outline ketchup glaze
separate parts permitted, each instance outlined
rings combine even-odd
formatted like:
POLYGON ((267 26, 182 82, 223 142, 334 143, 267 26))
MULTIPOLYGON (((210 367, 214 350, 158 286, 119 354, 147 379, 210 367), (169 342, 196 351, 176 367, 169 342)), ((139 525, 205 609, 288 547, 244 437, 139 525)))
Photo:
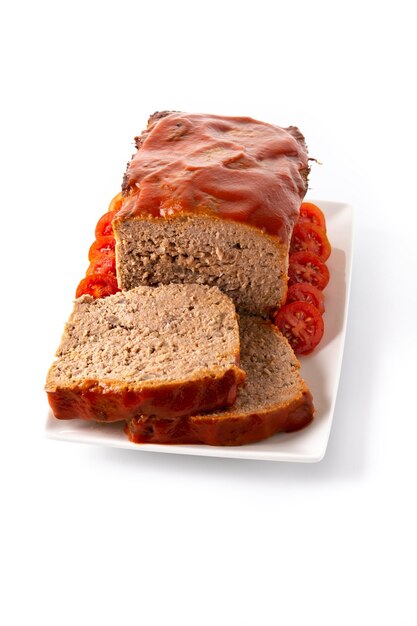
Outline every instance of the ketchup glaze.
POLYGON ((183 214, 200 214, 247 223, 287 242, 307 188, 308 160, 307 149, 302 135, 296 127, 283 128, 245 117, 227 117, 211 115, 164 112, 151 116, 147 130, 135 141, 138 148, 127 169, 124 186, 126 198, 117 218, 143 216, 158 218, 174 217, 183 214))

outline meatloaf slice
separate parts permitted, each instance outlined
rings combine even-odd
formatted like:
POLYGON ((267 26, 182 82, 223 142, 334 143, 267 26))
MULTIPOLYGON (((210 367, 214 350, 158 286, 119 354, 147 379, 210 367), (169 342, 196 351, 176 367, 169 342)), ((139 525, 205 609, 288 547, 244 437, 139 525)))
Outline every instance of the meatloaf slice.
POLYGON ((55 416, 62 419, 81 418, 107 422, 128 419, 140 414, 155 414, 172 418, 215 408, 229 406, 236 400, 237 385, 244 381, 245 374, 239 367, 239 333, 235 308, 231 300, 217 289, 201 285, 169 285, 156 288, 141 287, 100 299, 83 296, 75 301, 74 309, 65 328, 55 361, 49 371, 46 386, 49 402, 55 416))
POLYGON ((286 295, 289 244, 293 226, 298 217, 300 205, 307 189, 308 157, 304 138, 296 127, 283 128, 246 117, 231 117, 173 112, 163 112, 151 116, 146 130, 136 140, 137 151, 128 166, 123 183, 124 203, 113 222, 116 244, 116 259, 118 283, 121 289, 130 289, 138 285, 153 285, 173 283, 201 283, 217 286, 233 299, 240 312, 265 316, 283 303, 286 295))
POLYGON ((178 419, 165 419, 159 416, 138 416, 128 421, 125 429, 131 441, 138 443, 202 443, 212 445, 242 445, 266 438, 280 431, 290 432, 301 429, 312 421, 314 412, 312 397, 299 372, 299 363, 287 341, 274 325, 258 317, 242 316, 240 320, 241 363, 246 372, 246 382, 239 388, 237 400, 233 406, 225 410, 178 419))

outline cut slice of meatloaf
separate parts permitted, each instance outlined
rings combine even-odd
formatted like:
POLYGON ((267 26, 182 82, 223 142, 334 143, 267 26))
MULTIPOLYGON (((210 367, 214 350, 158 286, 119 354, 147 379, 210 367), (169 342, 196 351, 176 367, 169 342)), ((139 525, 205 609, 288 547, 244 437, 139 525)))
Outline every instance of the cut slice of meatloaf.
POLYGON ((127 419, 139 414, 157 414, 167 417, 176 417, 234 404, 238 386, 246 377, 239 365, 239 334, 236 312, 232 301, 218 289, 200 285, 169 285, 156 288, 140 287, 104 298, 94 300, 89 296, 83 296, 75 301, 74 309, 65 328, 55 361, 49 371, 46 386, 49 402, 55 416, 62 419, 81 418, 108 422, 127 419))
POLYGON ((124 203, 113 222, 116 244, 116 261, 118 282, 121 289, 130 289, 140 284, 151 285, 174 283, 200 283, 217 286, 232 298, 240 312, 265 316, 284 302, 286 295, 289 244, 293 226, 298 217, 299 208, 307 188, 308 157, 303 135, 294 127, 283 128, 244 117, 228 117, 169 112, 152 115, 146 130, 136 141, 137 151, 128 166, 123 183, 124 203))
POLYGON ((246 372, 246 382, 239 388, 237 400, 233 406, 225 410, 178 419, 165 419, 159 416, 138 416, 127 422, 125 430, 131 441, 138 443, 198 443, 228 446, 245 444, 264 439, 280 431, 290 432, 301 429, 312 421, 314 413, 312 398, 308 388, 299 373, 299 363, 287 341, 274 325, 258 317, 242 316, 240 320, 241 354, 241 363, 246 372))

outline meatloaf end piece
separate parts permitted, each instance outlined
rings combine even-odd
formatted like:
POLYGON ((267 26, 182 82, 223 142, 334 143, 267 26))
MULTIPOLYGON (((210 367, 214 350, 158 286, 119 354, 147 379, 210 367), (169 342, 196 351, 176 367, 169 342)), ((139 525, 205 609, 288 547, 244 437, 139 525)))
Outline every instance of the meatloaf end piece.
POLYGON ((248 118, 190 114, 175 112, 163 112, 152 115, 146 130, 135 140, 137 151, 128 166, 123 183, 124 203, 113 222, 116 244, 116 259, 118 283, 121 289, 130 289, 138 285, 155 285, 173 283, 200 283, 217 286, 232 298, 240 312, 265 316, 284 302, 286 295, 289 245, 293 226, 298 218, 299 208, 307 189, 308 156, 304 138, 296 127, 283 128, 248 118))
POLYGON ((235 308, 231 300, 216 288, 200 285, 172 285, 157 287, 141 287, 96 300, 86 295, 75 301, 74 309, 66 325, 56 359, 47 376, 46 389, 50 405, 55 416, 62 419, 81 418, 108 422, 128 419, 140 414, 158 414, 170 418, 232 405, 236 397, 238 384, 243 382, 245 375, 239 364, 239 333, 235 308))
POLYGON ((274 325, 258 317, 241 316, 240 321, 241 353, 241 363, 246 372, 246 382, 239 388, 237 400, 234 405, 226 410, 197 415, 180 419, 166 419, 154 416, 139 416, 128 421, 125 429, 131 441, 138 443, 195 443, 222 446, 230 446, 246 444, 267 438, 280 431, 290 432, 303 428, 312 421, 314 413, 312 397, 299 372, 299 363, 287 341, 274 325))

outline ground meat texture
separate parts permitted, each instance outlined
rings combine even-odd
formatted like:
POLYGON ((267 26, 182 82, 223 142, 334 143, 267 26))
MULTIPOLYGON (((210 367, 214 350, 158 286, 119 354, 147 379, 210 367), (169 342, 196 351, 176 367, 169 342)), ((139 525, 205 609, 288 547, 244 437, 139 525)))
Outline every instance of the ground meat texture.
POLYGON ((174 283, 199 283, 218 287, 232 299, 241 313, 257 313, 265 317, 283 300, 286 289, 287 260, 286 249, 272 238, 249 226, 203 216, 181 216, 173 219, 154 218, 150 219, 135 218, 118 221, 114 224, 116 236, 116 261, 119 286, 127 290, 139 285, 156 285, 174 283))
POLYGON ((157 288, 141 287, 100 299, 83 296, 76 301, 57 352, 57 357, 48 374, 46 388, 50 404, 56 417, 64 419, 79 417, 101 421, 114 421, 126 419, 140 413, 152 414, 156 411, 168 417, 187 415, 194 412, 197 406, 202 410, 231 405, 235 400, 238 384, 243 382, 245 375, 239 367, 239 334, 235 308, 231 300, 217 289, 201 285, 169 285, 157 288))
POLYGON ((237 400, 233 406, 224 410, 178 419, 165 419, 159 416, 139 416, 127 422, 126 431, 131 441, 138 443, 202 443, 212 445, 242 445, 258 441, 281 431, 296 431, 308 425, 313 419, 314 409, 311 395, 299 372, 299 363, 286 339, 272 324, 258 317, 241 316, 240 321, 241 353, 241 364, 247 373, 245 383, 239 388, 237 400))

